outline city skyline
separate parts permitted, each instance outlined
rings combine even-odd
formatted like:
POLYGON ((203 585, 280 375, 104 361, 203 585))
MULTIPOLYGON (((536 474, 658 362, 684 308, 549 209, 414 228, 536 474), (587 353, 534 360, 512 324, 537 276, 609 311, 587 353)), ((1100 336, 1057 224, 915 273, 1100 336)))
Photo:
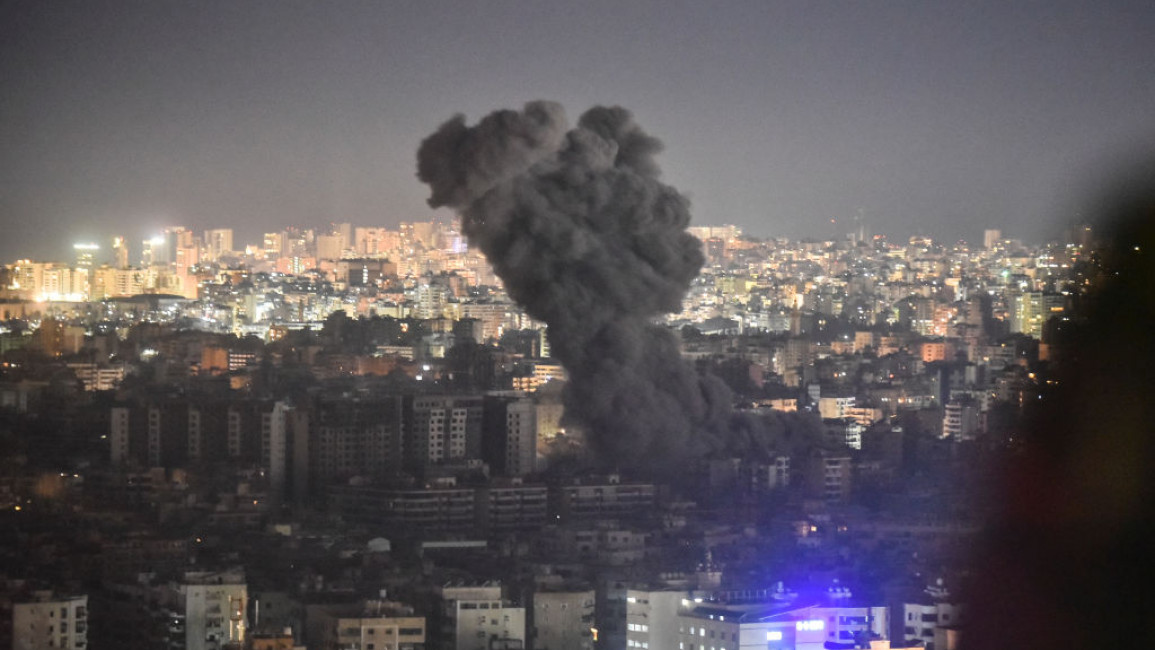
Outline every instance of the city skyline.
MULTIPOLYGON (((413 225, 428 226, 439 233, 451 233, 453 240, 444 242, 444 249, 459 253, 480 254, 460 231, 460 219, 433 219, 425 221, 401 221, 394 227, 335 222, 314 228, 293 224, 247 238, 237 237, 233 228, 190 229, 182 225, 171 225, 157 230, 156 234, 139 239, 121 234, 102 233, 97 237, 85 240, 60 240, 53 245, 58 254, 47 256, 17 255, 8 260, 0 260, 0 266, 11 266, 26 262, 48 264, 63 268, 89 269, 103 267, 118 269, 144 269, 155 264, 167 265, 175 260, 154 258, 156 247, 174 246, 173 237, 184 237, 198 257, 189 266, 218 264, 220 260, 230 260, 246 269, 252 262, 280 257, 320 260, 390 259, 386 251, 367 253, 363 250, 368 241, 341 239, 342 249, 334 249, 331 255, 306 254, 270 256, 264 248, 270 237, 285 238, 297 234, 309 237, 337 237, 343 229, 359 231, 362 238, 386 232, 397 237, 413 225), (235 246, 222 248, 209 244, 209 237, 219 237, 224 233, 235 246)), ((826 242, 832 244, 882 241, 898 245, 911 241, 930 241, 937 246, 951 248, 962 246, 975 250, 991 249, 995 243, 1012 243, 1034 248, 1055 244, 1092 241, 1096 226, 1088 222, 1080 222, 1044 242, 1025 241, 995 228, 985 229, 971 239, 945 240, 917 232, 881 233, 865 228, 850 228, 828 236, 813 235, 794 238, 747 232, 735 224, 691 224, 687 231, 707 247, 712 232, 722 232, 752 242, 795 244, 826 242)))
POLYGON ((798 238, 843 235, 859 215, 872 232, 921 234, 976 243, 986 227, 1032 242, 1054 237, 1066 224, 1085 217, 1099 185, 1151 141, 1148 114, 1155 90, 1146 73, 1145 45, 1155 33, 1155 13, 1142 4, 1116 4, 1108 11, 1079 2, 1020 8, 978 2, 960 6, 908 4, 735 4, 722 13, 697 6, 583 4, 579 7, 488 3, 485 7, 273 4, 145 5, 107 2, 72 6, 12 2, 2 12, 0 136, 9 144, 0 160, 0 216, 8 233, 0 244, 1 258, 64 259, 73 244, 125 235, 133 246, 167 226, 184 225, 196 231, 233 227, 239 242, 256 241, 261 232, 338 222, 395 227, 400 221, 452 220, 451 212, 429 210, 415 175, 415 148, 423 135, 460 110, 472 121, 493 109, 540 98, 560 100, 576 115, 594 104, 624 105, 665 144, 663 180, 690 197, 694 225, 737 224, 753 236, 798 238))

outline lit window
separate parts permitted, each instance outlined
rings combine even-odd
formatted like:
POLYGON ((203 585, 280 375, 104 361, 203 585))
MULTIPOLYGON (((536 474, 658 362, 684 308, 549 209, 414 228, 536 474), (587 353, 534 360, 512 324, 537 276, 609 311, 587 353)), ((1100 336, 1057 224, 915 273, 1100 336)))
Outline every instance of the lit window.
POLYGON ((815 620, 796 621, 796 629, 800 631, 815 631, 824 629, 825 623, 822 619, 813 619, 815 620))

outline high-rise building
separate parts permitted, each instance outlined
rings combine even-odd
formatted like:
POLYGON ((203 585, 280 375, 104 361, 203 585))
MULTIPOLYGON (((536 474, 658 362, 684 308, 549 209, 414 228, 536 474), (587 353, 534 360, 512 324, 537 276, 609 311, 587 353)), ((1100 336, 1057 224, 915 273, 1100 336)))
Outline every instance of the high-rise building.
POLYGON ((408 222, 400 224, 400 232, 403 245, 410 248, 419 248, 430 249, 434 247, 434 235, 435 225, 433 221, 427 222, 408 222))
POLYGON ((515 394, 493 394, 485 396, 484 409, 484 422, 482 434, 482 457, 496 475, 512 477, 528 475, 535 471, 537 432, 536 404, 531 396, 515 394))
POLYGON ((205 258, 210 261, 215 261, 233 252, 233 229, 229 228, 217 229, 206 230, 204 234, 205 258))
POLYGON ((354 229, 353 247, 357 254, 370 258, 384 256, 390 251, 401 249, 401 236, 399 232, 377 227, 359 227, 354 229))
POLYGON ((329 234, 316 236, 316 255, 319 260, 337 260, 341 258, 346 245, 346 240, 342 234, 338 233, 333 233, 329 234))
POLYGON ((89 272, 85 269, 71 267, 49 262, 34 262, 30 260, 19 260, 9 270, 9 284, 8 289, 11 295, 25 300, 38 301, 79 301, 86 300, 90 292, 89 272))
POLYGON ((177 251, 180 249, 199 248, 199 244, 196 240, 194 233, 190 230, 181 226, 164 228, 162 248, 163 246, 162 259, 154 259, 154 262, 162 262, 167 264, 171 264, 177 261, 177 251))
POLYGON ((142 241, 141 267, 147 268, 155 264, 164 264, 171 261, 165 250, 165 239, 161 236, 156 236, 142 241))
POLYGON ((198 280, 196 276, 195 269, 200 262, 200 247, 193 242, 191 246, 179 245, 175 251, 174 264, 174 273, 177 278, 181 295, 192 300, 198 297, 198 280))
POLYGON ((412 471, 419 471, 430 466, 481 458, 483 398, 479 396, 417 395, 406 397, 404 439, 405 466, 412 471))
POLYGON ((998 229, 988 229, 984 231, 984 248, 988 250, 994 249, 1002 240, 1002 232, 998 229))
POLYGON ((112 250, 113 254, 112 262, 112 266, 117 269, 124 269, 129 267, 129 253, 127 240, 121 236, 115 236, 113 240, 112 250))
POLYGON ((95 260, 100 248, 96 243, 78 243, 73 245, 76 256, 76 262, 75 273, 80 277, 76 280, 81 286, 80 294, 86 299, 90 297, 93 280, 93 271, 96 266, 95 260))
POLYGON ((263 248, 266 258, 275 259, 281 256, 286 249, 286 236, 284 232, 265 233, 263 236, 263 248))
POLYGON ((852 472, 851 460, 849 456, 820 450, 812 453, 808 461, 805 474, 805 491, 807 496, 833 502, 845 502, 849 500, 852 482, 852 472))
POLYGON ((95 259, 100 247, 94 243, 76 243, 73 247, 74 249, 77 269, 90 270, 95 267, 95 259))
POLYGON ((346 246, 350 245, 353 240, 353 234, 354 230, 352 224, 348 222, 337 222, 331 224, 330 232, 333 234, 339 235, 346 246))
MULTIPOLYGON (((171 467, 198 460, 212 461, 239 457, 255 465, 260 459, 259 443, 255 440, 260 420, 255 416, 246 421, 252 442, 234 441, 231 436, 234 410, 247 413, 250 409, 248 402, 226 406, 218 402, 180 398, 137 405, 116 406, 111 409, 110 434, 112 464, 122 466, 171 467), (234 446, 250 452, 233 454, 234 446)), ((266 402, 252 410, 270 409, 270 404, 266 402)))
POLYGON ((402 399, 398 397, 383 397, 376 399, 322 399, 313 407, 309 448, 309 475, 312 482, 318 486, 346 481, 355 475, 380 480, 391 477, 399 472, 402 464, 402 399))
POLYGON ((448 288, 439 282, 432 282, 427 278, 422 278, 421 282, 413 291, 415 305, 414 316, 423 319, 433 319, 443 317, 450 297, 450 292, 448 288))
POLYGON ((1095 233, 1090 223, 1075 223, 1067 229, 1065 238, 1068 243, 1085 248, 1089 248, 1095 244, 1095 233))
POLYGON ((1060 294, 1055 294, 1040 292, 1024 292, 1013 297, 1011 301, 1011 316, 1010 329, 1012 333, 1022 333, 1037 339, 1041 339, 1044 325, 1051 317, 1061 317, 1065 309, 1066 297, 1060 294))
POLYGON ((287 491, 287 478, 289 467, 289 457, 291 446, 293 420, 291 416, 293 409, 286 401, 277 401, 269 412, 262 414, 262 443, 261 447, 262 465, 266 470, 269 482, 270 493, 275 502, 281 502, 287 491))
POLYGON ((110 444, 110 458, 112 465, 118 467, 128 463, 131 457, 130 448, 131 436, 130 411, 129 407, 113 407, 111 411, 109 440, 110 444))

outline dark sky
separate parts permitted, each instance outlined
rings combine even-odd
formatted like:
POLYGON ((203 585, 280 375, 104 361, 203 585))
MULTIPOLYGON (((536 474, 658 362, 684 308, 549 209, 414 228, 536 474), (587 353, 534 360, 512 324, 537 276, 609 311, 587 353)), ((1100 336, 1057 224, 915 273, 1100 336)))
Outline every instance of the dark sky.
POLYGON ((692 198, 698 224, 736 223, 758 236, 829 235, 832 216, 847 224, 859 210, 874 231, 902 237, 916 232, 975 241, 986 226, 1036 241, 1079 213, 1087 190, 1117 161, 1155 143, 1155 3, 818 1, 636 2, 431 2, 381 1, 63 2, 30 0, 0 3, 0 262, 23 256, 65 259, 72 242, 126 234, 134 243, 168 225, 235 228, 241 242, 286 225, 340 221, 387 226, 436 215, 424 203, 428 189, 415 179, 415 151, 420 140, 457 111, 474 121, 489 111, 540 98, 563 102, 573 120, 591 104, 621 104, 665 143, 664 176, 692 198))

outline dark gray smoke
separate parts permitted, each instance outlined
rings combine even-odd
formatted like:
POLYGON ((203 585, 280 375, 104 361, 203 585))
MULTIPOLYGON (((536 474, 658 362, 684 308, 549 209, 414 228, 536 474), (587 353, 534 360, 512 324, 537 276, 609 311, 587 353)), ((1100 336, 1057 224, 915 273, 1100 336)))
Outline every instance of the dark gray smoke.
POLYGON ((627 110, 617 107, 589 109, 570 130, 561 105, 538 100, 517 111, 497 111, 469 128, 461 115, 452 119, 423 141, 418 152, 418 177, 432 187, 431 207, 445 206, 461 211, 465 235, 485 254, 511 295, 531 316, 546 323, 553 352, 571 375, 566 394, 567 416, 583 424, 591 447, 605 463, 627 466, 659 466, 724 447, 730 412, 730 391, 717 379, 699 376, 680 356, 676 335, 652 321, 661 314, 676 311, 704 261, 700 242, 686 231, 690 218, 688 200, 660 180, 654 157, 663 145, 640 129, 627 110))

